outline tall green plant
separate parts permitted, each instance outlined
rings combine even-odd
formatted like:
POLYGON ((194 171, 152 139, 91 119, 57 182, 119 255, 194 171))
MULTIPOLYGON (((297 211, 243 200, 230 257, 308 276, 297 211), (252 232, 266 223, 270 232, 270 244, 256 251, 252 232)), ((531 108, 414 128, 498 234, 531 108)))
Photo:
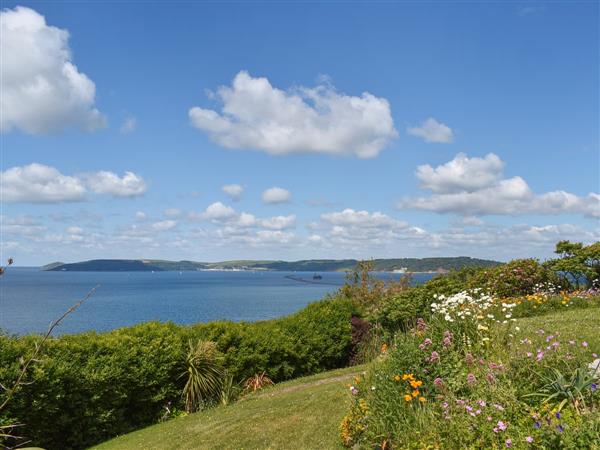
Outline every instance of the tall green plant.
POLYGON ((182 376, 188 377, 183 392, 186 412, 191 413, 199 410, 203 403, 208 399, 215 398, 219 395, 225 373, 221 358, 214 342, 198 340, 195 344, 190 340, 189 343, 189 349, 186 358, 186 369, 182 376))

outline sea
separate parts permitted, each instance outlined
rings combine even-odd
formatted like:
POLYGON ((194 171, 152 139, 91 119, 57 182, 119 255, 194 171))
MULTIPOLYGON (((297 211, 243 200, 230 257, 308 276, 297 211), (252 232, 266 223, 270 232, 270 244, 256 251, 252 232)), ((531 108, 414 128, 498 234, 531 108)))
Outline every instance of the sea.
MULTIPOLYGON (((219 320, 242 321, 257 321, 270 319, 294 313, 309 303, 334 293, 345 283, 345 274, 337 272, 320 272, 321 279, 313 279, 314 272, 236 271, 93 272, 42 271, 38 268, 10 267, 0 279, 0 330, 10 334, 45 333, 52 322, 96 287, 94 293, 74 312, 66 317, 54 334, 77 333, 93 330, 102 332, 147 321, 170 321, 180 324, 187 324, 219 320)), ((435 275, 428 273, 412 274, 412 283, 423 283, 435 275)), ((388 280, 398 279, 403 275, 394 273, 374 273, 376 277, 388 280)))

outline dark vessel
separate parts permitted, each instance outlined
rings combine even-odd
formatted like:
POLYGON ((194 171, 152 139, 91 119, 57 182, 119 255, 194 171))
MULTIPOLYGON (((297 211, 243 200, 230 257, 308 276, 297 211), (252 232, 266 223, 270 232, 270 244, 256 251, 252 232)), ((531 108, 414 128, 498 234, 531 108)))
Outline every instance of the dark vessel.
POLYGON ((313 280, 321 280, 322 278, 322 276, 318 274, 314 274, 313 276, 313 280))

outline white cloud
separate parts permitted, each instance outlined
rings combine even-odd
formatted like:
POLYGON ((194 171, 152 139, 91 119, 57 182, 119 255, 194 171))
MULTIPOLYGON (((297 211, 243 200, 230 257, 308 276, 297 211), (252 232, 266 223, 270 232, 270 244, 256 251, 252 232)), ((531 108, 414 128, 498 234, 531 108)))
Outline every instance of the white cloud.
POLYGON ((563 191, 554 191, 536 195, 522 177, 502 178, 502 169, 504 164, 495 154, 490 154, 483 158, 469 158, 462 154, 458 154, 455 159, 434 169, 429 166, 420 166, 417 170, 417 176, 422 182, 422 187, 434 191, 430 197, 409 198, 403 200, 397 205, 402 209, 410 208, 445 213, 456 213, 466 216, 535 214, 562 214, 566 213, 579 214, 589 217, 600 217, 600 194, 590 193, 584 197, 563 191))
POLYGON ((285 189, 278 187, 272 187, 262 192, 262 200, 264 203, 271 204, 288 203, 291 199, 291 192, 285 189))
POLYGON ((454 137, 452 129, 448 126, 435 120, 434 118, 428 118, 418 127, 411 127, 407 128, 408 134, 422 138, 425 142, 432 143, 448 143, 452 142, 454 137))
POLYGON ((130 171, 126 171, 123 177, 119 177, 117 174, 107 171, 101 171, 85 175, 87 185, 93 192, 104 194, 109 194, 116 197, 132 197, 144 194, 148 188, 143 178, 130 171))
POLYGON ((399 228, 406 228, 407 222, 399 221, 379 212, 370 213, 364 210, 358 211, 351 209, 345 209, 344 211, 324 214, 320 217, 325 221, 333 225, 348 226, 353 226, 365 228, 380 228, 384 227, 399 228))
POLYGON ((458 153, 454 159, 444 164, 434 168, 429 165, 424 165, 418 166, 416 176, 421 182, 421 187, 437 193, 445 193, 465 191, 474 191, 494 185, 502 176, 502 172, 504 167, 504 162, 496 155, 491 153, 482 158, 475 157, 469 158, 463 153, 458 153))
POLYGON ((201 217, 206 220, 223 221, 228 220, 236 216, 236 213, 234 209, 219 202, 215 202, 208 206, 204 212, 201 217))
POLYGON ((152 224, 152 229, 155 231, 167 231, 172 229, 177 225, 177 221, 173 220, 166 220, 162 221, 159 221, 152 224))
POLYGON ((17 6, 14 10, 7 9, 0 12, 0 51, 2 58, 0 73, 2 95, 0 103, 1 114, 0 131, 5 132, 18 128, 30 134, 42 134, 61 130, 71 126, 77 126, 90 131, 106 126, 105 117, 94 107, 95 84, 73 64, 71 52, 68 45, 69 35, 68 31, 47 25, 44 17, 30 8, 17 6))
POLYGON ((137 127, 137 120, 134 116, 129 116, 124 119, 124 120, 120 128, 120 133, 123 134, 128 134, 134 132, 137 127))
POLYGON ((227 184, 222 187, 222 191, 232 199, 232 200, 237 201, 240 199, 243 194, 244 191, 244 187, 238 184, 227 184))
POLYGON ((78 178, 61 174, 56 168, 40 164, 35 163, 22 167, 14 167, 0 173, 0 189, 2 193, 2 201, 9 202, 47 203, 81 201, 85 200, 86 190, 84 183, 78 178))
POLYGON ((295 227, 296 221, 296 215, 289 215, 287 216, 276 216, 266 219, 262 219, 259 221, 259 225, 267 229, 276 230, 281 230, 295 227))
POLYGON ((139 176, 131 172, 126 172, 122 178, 111 172, 103 171, 77 176, 62 175, 56 168, 37 163, 27 165, 14 167, 0 173, 0 189, 3 201, 11 203, 51 203, 85 201, 88 189, 96 193, 110 194, 116 197, 129 197, 143 194, 147 189, 144 180, 139 176))
POLYGON ((135 219, 139 221, 143 221, 147 219, 147 214, 142 211, 137 211, 135 214, 135 219))
POLYGON ((321 153, 339 155, 355 155, 361 158, 369 158, 377 156, 389 142, 397 136, 388 101, 366 92, 359 96, 350 96, 339 93, 327 83, 311 88, 300 87, 286 91, 273 87, 267 78, 255 78, 242 70, 235 77, 231 87, 221 86, 213 96, 223 104, 221 113, 208 109, 194 107, 189 110, 189 117, 194 126, 208 133, 213 141, 226 148, 260 150, 275 155, 284 155, 296 153, 321 153))

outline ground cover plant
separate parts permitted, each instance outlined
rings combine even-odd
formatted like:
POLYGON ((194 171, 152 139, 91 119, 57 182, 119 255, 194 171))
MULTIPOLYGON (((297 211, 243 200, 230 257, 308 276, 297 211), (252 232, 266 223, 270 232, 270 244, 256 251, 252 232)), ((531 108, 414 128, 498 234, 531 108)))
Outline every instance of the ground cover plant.
POLYGON ((546 315, 517 319, 513 315, 523 303, 496 302, 487 294, 471 291, 433 301, 431 318, 417 320, 407 332, 400 333, 366 375, 349 387, 352 405, 340 428, 342 442, 348 446, 356 445, 366 448, 436 448, 445 449, 468 448, 501 448, 578 449, 597 448, 600 441, 600 394, 598 387, 600 376, 600 312, 598 296, 559 296, 554 311, 546 315), (589 309, 573 308, 574 301, 588 303, 589 309))

